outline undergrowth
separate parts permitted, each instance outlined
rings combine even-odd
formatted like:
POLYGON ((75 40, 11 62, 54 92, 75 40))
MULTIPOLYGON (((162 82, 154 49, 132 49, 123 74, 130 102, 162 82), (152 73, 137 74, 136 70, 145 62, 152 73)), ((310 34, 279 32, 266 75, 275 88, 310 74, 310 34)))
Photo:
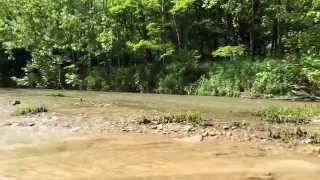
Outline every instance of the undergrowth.
POLYGON ((317 106, 307 106, 305 107, 288 108, 286 107, 270 107, 259 111, 254 115, 261 117, 261 119, 272 123, 294 123, 299 124, 308 123, 312 118, 319 117, 320 115, 320 108, 317 106))

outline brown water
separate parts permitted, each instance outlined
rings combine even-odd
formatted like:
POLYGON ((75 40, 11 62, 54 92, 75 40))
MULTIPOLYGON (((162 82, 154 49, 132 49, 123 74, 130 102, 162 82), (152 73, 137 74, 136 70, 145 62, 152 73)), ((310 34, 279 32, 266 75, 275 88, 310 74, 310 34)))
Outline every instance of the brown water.
MULTIPOLYGON (((71 134, 55 131, 50 133, 35 131, 31 128, 0 128, 0 179, 41 179, 93 179, 128 180, 202 180, 206 179, 223 180, 263 180, 267 179, 286 180, 320 180, 320 158, 316 156, 305 153, 303 148, 291 150, 272 144, 257 144, 216 141, 201 143, 194 143, 187 141, 181 141, 170 137, 150 135, 96 134, 71 134)), ((136 111, 173 111, 196 110, 204 112, 208 116, 224 120, 247 119, 252 112, 268 106, 302 106, 306 104, 281 101, 256 100, 225 98, 185 96, 150 95, 119 93, 107 93, 68 91, 62 92, 69 97, 59 98, 47 96, 57 91, 37 90, 14 90, 2 89, 0 93, 0 120, 4 121, 10 119, 9 113, 12 108, 8 104, 9 99, 18 99, 30 103, 40 103, 48 106, 50 110, 65 113, 66 117, 70 114, 87 113, 89 119, 107 116, 114 117, 124 115, 129 116, 136 111), (115 104, 112 108, 108 106, 104 108, 89 107, 80 107, 74 104, 81 98, 104 105, 115 104)))
POLYGON ((61 140, 53 140, 46 142, 36 142, 26 145, 20 145, 8 147, 0 150, 0 174, 8 179, 115 179, 132 180, 136 179, 155 180, 190 180, 217 179, 230 180, 237 179, 259 179, 268 178, 271 172, 274 179, 293 180, 299 180, 303 179, 314 180, 318 180, 320 176, 320 159, 291 152, 278 148, 271 151, 266 151, 254 145, 244 144, 204 143, 183 143, 173 139, 151 136, 127 136, 116 135, 105 137, 76 138, 61 140))

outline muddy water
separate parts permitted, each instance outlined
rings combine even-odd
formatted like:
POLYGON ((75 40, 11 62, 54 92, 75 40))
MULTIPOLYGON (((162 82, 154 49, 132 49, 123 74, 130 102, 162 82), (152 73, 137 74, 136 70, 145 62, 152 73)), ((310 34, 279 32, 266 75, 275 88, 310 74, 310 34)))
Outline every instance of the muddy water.
MULTIPOLYGON (((162 136, 146 135, 102 134, 97 135, 89 134, 69 134, 59 130, 55 131, 36 131, 31 127, 0 127, 0 179, 24 179, 28 180, 47 179, 93 179, 128 180, 202 180, 206 179, 225 180, 264 180, 268 179, 281 180, 320 180, 320 158, 299 151, 291 150, 272 144, 259 144, 220 142, 216 141, 201 143, 195 143, 162 136)), ((115 117, 124 114, 130 115, 137 110, 177 111, 192 110, 197 110, 219 119, 230 120, 248 118, 253 111, 269 106, 304 106, 306 103, 296 103, 281 101, 251 100, 243 99, 183 96, 149 95, 87 92, 69 91, 62 92, 68 97, 59 98, 47 96, 58 93, 57 91, 21 90, 11 90, 5 89, 0 91, 0 122, 10 120, 9 113, 12 107, 8 106, 8 100, 13 99, 18 99, 25 103, 45 104, 50 110, 64 114, 68 119, 70 114, 87 114, 87 119, 94 119, 103 116, 110 117, 112 112, 115 117), (79 107, 74 105, 81 98, 103 104, 114 104, 113 110, 109 105, 104 109, 93 107, 79 107)))
POLYGON ((300 180, 302 179, 317 180, 320 178, 320 160, 311 156, 301 155, 278 148, 270 151, 266 151, 256 146, 247 144, 203 143, 183 143, 173 139, 154 136, 135 136, 111 135, 107 137, 97 137, 67 138, 63 140, 53 140, 46 142, 36 142, 26 145, 18 145, 0 149, 0 174, 7 179, 90 179, 153 180, 185 180, 222 179, 220 180, 263 179, 300 180))

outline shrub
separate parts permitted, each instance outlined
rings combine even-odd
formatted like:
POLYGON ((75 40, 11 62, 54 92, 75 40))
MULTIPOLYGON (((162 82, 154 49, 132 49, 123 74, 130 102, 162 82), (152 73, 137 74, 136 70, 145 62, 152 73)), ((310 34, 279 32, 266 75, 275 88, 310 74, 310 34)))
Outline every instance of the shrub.
POLYGON ((165 67, 165 68, 161 73, 158 88, 158 92, 160 93, 173 94, 187 94, 188 92, 187 87, 188 87, 194 83, 200 78, 203 73, 203 69, 195 62, 173 62, 165 67))
POLYGON ((204 124, 204 120, 202 114, 203 113, 198 112, 194 112, 188 111, 190 112, 182 112, 178 113, 170 114, 165 115, 160 118, 160 123, 187 123, 191 124, 195 126, 203 125, 204 124))
POLYGON ((255 93, 276 94, 281 95, 289 93, 293 84, 295 84, 298 73, 298 70, 295 63, 285 60, 281 60, 267 59, 259 63, 257 67, 257 73, 255 78, 253 84, 251 91, 255 93))
POLYGON ((46 112, 48 112, 48 109, 44 106, 36 106, 34 107, 19 107, 16 109, 15 110, 13 113, 13 115, 19 116, 29 114, 36 114, 46 112))
POLYGON ((251 88, 255 73, 255 64, 249 61, 244 60, 242 61, 238 60, 238 61, 229 62, 225 62, 214 64, 208 76, 204 76, 196 83, 195 94, 200 95, 226 96, 236 97, 240 96, 240 93, 251 88))
POLYGON ((231 60, 235 60, 236 58, 237 57, 242 56, 244 55, 245 47, 242 45, 238 45, 240 46, 225 46, 219 47, 216 51, 212 52, 212 55, 215 57, 230 58, 231 60))

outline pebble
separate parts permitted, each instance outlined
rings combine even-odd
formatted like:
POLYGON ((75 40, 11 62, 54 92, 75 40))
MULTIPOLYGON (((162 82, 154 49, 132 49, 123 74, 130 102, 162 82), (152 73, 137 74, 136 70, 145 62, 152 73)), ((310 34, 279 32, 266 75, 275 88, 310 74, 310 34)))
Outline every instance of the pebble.
POLYGON ((138 133, 143 133, 143 130, 139 129, 135 132, 138 133))
POLYGON ((208 137, 209 136, 209 132, 205 131, 207 132, 202 133, 202 137, 208 137))
POLYGON ((229 130, 229 126, 225 126, 227 125, 223 126, 224 131, 225 130, 229 130))
POLYGON ((208 131, 209 136, 216 136, 218 134, 214 131, 210 131, 209 133, 208 131))
POLYGON ((17 100, 14 100, 10 103, 14 106, 21 104, 21 101, 17 100))
POLYGON ((192 126, 188 125, 186 126, 185 126, 184 130, 188 132, 192 131, 192 129, 193 131, 192 126))
POLYGON ((74 127, 76 128, 72 128, 71 131, 72 132, 80 132, 78 131, 82 128, 80 127, 74 127))
POLYGON ((161 131, 163 130, 163 126, 164 125, 160 124, 156 126, 156 130, 157 129, 161 131))
POLYGON ((36 123, 32 122, 31 122, 27 124, 28 126, 32 127, 36 125, 36 123))
POLYGON ((7 122, 2 125, 4 126, 10 126, 14 125, 10 122, 7 122))

